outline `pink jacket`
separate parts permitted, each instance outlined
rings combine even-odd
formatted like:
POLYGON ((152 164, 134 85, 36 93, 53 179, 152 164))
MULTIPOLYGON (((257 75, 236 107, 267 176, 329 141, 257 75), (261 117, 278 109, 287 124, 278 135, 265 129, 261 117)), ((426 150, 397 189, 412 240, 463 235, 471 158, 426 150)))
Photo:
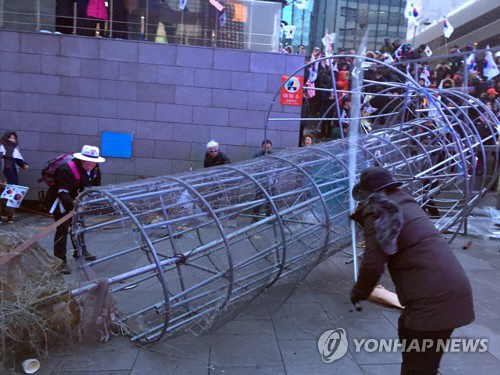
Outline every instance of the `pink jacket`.
POLYGON ((107 9, 105 5, 105 0, 89 0, 87 7, 87 17, 92 18, 100 19, 104 20, 108 20, 108 16, 107 9))

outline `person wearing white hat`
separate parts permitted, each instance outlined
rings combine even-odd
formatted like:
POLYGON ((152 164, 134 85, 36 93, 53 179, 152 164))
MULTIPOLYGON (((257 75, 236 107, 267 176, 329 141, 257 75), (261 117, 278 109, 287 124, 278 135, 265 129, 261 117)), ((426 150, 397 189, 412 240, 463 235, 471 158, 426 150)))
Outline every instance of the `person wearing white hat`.
MULTIPOLYGON (((101 183, 101 173, 99 168, 99 164, 105 162, 104 158, 100 156, 98 147, 88 145, 84 145, 81 151, 73 154, 74 159, 62 165, 55 171, 54 180, 54 184, 49 189, 47 199, 56 222, 74 209, 74 200, 81 191, 86 188, 92 186, 99 186, 101 183)), ((66 252, 67 236, 71 222, 67 220, 57 227, 54 239, 54 255, 64 261, 60 272, 66 274, 72 273, 67 263, 66 252)), ((82 255, 88 262, 97 258, 88 252, 83 241, 82 255)), ((75 250, 72 256, 76 258, 79 256, 75 250)))
POLYGON ((226 154, 219 150, 219 144, 214 140, 212 140, 207 143, 207 151, 205 155, 204 162, 204 166, 205 168, 219 165, 228 164, 230 163, 230 159, 226 154))

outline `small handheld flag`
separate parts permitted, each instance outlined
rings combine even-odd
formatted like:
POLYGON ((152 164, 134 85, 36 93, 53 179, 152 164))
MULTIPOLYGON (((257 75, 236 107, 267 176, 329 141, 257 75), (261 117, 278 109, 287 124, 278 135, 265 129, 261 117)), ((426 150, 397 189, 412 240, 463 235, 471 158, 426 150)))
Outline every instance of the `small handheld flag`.
POLYGON ((485 61, 483 66, 483 70, 484 76, 488 78, 486 79, 491 79, 497 76, 500 72, 498 67, 494 60, 492 52, 489 49, 489 45, 486 46, 488 50, 485 55, 485 61))
POLYGON ((425 50, 424 51, 424 52, 428 58, 429 57, 432 55, 432 51, 429 46, 426 46, 425 50))
MULTIPOLYGON (((309 80, 313 83, 317 79, 318 75, 319 61, 316 61, 315 63, 310 66, 310 76, 309 80)), ((314 52, 311 56, 311 60, 310 61, 311 63, 315 61, 314 52)))
POLYGON ((428 87, 432 84, 431 83, 426 73, 424 72, 423 72, 420 74, 420 78, 424 80, 424 84, 427 88, 428 87))
POLYGON ((454 32, 454 28, 452 26, 446 18, 444 18, 443 23, 443 31, 444 35, 446 38, 450 38, 451 34, 454 32))
POLYGON ((475 53, 472 53, 467 57, 466 62, 468 69, 469 72, 474 72, 476 67, 475 57, 475 53))
POLYGON ((293 39, 294 35, 295 35, 296 27, 295 25, 287 25, 282 29, 284 30, 285 38, 289 39, 293 39))
POLYGON ((226 25, 227 21, 225 10, 226 9, 224 9, 219 16, 219 19, 220 27, 224 27, 226 25))
POLYGON ((328 30, 325 35, 321 40, 322 43, 325 47, 325 51, 327 56, 329 56, 333 55, 332 46, 335 42, 336 34, 334 33, 328 34, 328 30))
POLYGON ((419 17, 420 13, 418 9, 414 4, 413 2, 409 1, 407 1, 404 14, 405 18, 406 18, 410 21, 413 21, 417 26, 418 24, 417 18, 419 17))
POLYGON ((390 54, 386 52, 386 53, 383 54, 384 60, 384 62, 389 63, 389 64, 394 62, 394 60, 390 54))
POLYGON ((400 45, 396 51, 394 53, 395 58, 397 59, 401 59, 403 56, 403 51, 402 49, 403 45, 400 45))

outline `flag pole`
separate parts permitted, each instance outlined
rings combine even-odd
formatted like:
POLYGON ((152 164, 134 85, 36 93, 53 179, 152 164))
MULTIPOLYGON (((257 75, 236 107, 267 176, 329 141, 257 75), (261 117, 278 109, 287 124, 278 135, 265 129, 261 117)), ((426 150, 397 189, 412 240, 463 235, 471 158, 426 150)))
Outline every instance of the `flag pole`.
POLYGON ((413 22, 415 22, 414 26, 414 30, 412 42, 412 48, 415 49, 415 41, 417 29, 417 25, 416 21, 413 22))

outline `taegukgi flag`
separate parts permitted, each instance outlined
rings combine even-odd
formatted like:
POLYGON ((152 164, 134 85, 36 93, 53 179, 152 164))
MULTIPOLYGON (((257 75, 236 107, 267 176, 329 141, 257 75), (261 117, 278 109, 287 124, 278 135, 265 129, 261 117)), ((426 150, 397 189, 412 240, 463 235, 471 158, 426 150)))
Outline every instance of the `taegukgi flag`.
POLYGON ((486 46, 488 50, 485 55, 485 61, 483 66, 483 70, 484 76, 488 78, 489 79, 491 79, 497 76, 500 72, 498 67, 494 60, 492 52, 489 49, 489 45, 486 46))
POLYGON ((444 35, 446 38, 450 38, 451 34, 454 32, 454 28, 452 26, 446 18, 444 18, 443 23, 443 31, 444 35))
POLYGON ((472 53, 467 57, 466 62, 469 72, 474 72, 476 67, 475 57, 475 53, 472 53))

